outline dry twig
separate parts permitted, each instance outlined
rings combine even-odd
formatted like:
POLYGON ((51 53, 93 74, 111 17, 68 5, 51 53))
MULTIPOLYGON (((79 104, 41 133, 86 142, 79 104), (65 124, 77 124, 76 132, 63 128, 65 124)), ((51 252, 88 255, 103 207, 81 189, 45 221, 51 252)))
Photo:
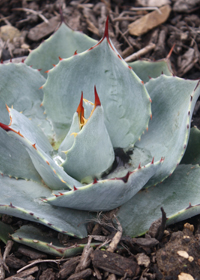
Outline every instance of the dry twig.
POLYGON ((157 46, 153 43, 150 43, 150 44, 146 46, 137 52, 134 53, 126 58, 125 59, 126 63, 127 62, 133 61, 144 55, 155 48, 157 46))
POLYGON ((23 11, 27 13, 31 13, 35 15, 38 15, 44 22, 49 23, 48 19, 42 15, 42 12, 33 10, 32 9, 24 8, 13 8, 13 10, 23 11))
POLYGON ((118 226, 118 230, 116 234, 114 236, 107 250, 108 251, 113 253, 116 249, 121 239, 123 230, 121 225, 119 221, 115 215, 114 216, 114 217, 116 221, 118 226))

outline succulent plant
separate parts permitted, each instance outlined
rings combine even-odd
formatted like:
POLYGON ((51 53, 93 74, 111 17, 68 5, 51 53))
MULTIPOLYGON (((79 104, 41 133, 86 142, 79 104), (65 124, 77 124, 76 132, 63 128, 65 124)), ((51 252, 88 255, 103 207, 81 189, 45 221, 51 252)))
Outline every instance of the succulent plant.
MULTIPOLYGON (((81 238, 87 236, 86 223, 100 211, 107 211, 117 208, 116 214, 122 225, 125 234, 132 236, 140 235, 147 230, 152 221, 160 217, 160 207, 163 206, 168 218, 168 224, 190 217, 200 212, 199 202, 200 192, 199 186, 200 180, 199 158, 200 150, 193 150, 193 142, 198 143, 200 132, 195 128, 191 130, 190 143, 182 163, 179 165, 187 147, 190 131, 191 119, 195 104, 200 94, 199 82, 183 79, 173 76, 167 59, 156 62, 139 61, 128 64, 122 59, 109 38, 107 19, 104 37, 98 42, 78 32, 71 31, 63 22, 55 33, 30 54, 24 63, 16 63, 0 64, 0 173, 0 212, 43 224, 62 233, 81 238)), ((56 254, 62 251, 45 243, 41 233, 25 225, 13 235, 14 240, 56 254)), ((84 246, 80 245, 73 250, 63 250, 61 254, 72 255, 84 246)))

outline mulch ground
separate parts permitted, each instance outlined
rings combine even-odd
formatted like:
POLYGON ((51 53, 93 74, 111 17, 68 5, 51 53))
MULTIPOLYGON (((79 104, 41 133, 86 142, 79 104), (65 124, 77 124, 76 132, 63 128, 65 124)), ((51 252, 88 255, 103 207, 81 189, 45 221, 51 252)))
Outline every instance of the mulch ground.
MULTIPOLYGON (((74 30, 79 30, 93 38, 100 39, 104 31, 104 23, 109 13, 110 31, 110 36, 116 48, 126 61, 131 61, 141 58, 156 60, 164 58, 169 54, 173 70, 176 75, 183 78, 200 79, 200 33, 199 29, 200 23, 200 1, 196 0, 158 1, 145 0, 129 1, 111 1, 107 0, 97 1, 56 1, 0 0, 0 57, 1 61, 27 56, 30 49, 34 49, 45 39, 49 37, 59 24, 60 17, 74 30), (163 24, 159 16, 153 23, 149 14, 156 11, 155 7, 162 3, 169 6, 163 11, 163 16, 167 17, 163 24), (148 24, 136 22, 146 15, 150 17, 148 24), (150 9, 152 1, 154 8, 150 9), (146 2, 148 7, 142 6, 146 2)), ((140 238, 121 237, 120 224, 117 230, 105 225, 91 225, 88 233, 99 237, 102 241, 109 240, 109 246, 103 251, 90 248, 90 239, 85 241, 88 245, 81 256, 65 259, 59 259, 36 251, 24 246, 14 246, 10 241, 6 246, 0 242, 3 260, 0 253, 0 279, 36 279, 43 280, 48 279, 52 280, 57 279, 136 279, 140 280, 159 279, 169 280, 174 279, 185 280, 200 279, 200 215, 167 228, 155 226, 156 231, 150 230, 147 235, 140 238), (26 267, 31 262, 32 266, 26 267), (16 272, 22 268, 21 272, 16 272)), ((3 215, 1 219, 6 223, 19 227, 28 222, 3 215)), ((197 125, 200 129, 200 102, 198 100, 193 117, 192 125, 197 125)), ((65 237, 53 231, 53 235, 57 234, 59 239, 62 244, 66 242, 65 237)))

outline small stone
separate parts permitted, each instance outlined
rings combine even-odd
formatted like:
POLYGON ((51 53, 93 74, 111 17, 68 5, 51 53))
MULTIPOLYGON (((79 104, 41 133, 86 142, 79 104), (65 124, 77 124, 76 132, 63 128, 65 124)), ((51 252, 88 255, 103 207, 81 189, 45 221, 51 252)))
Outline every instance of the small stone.
POLYGON ((189 256, 188 259, 189 262, 191 262, 195 259, 191 256, 189 256))
POLYGON ((150 263, 150 259, 147 255, 143 253, 140 253, 136 255, 136 257, 138 265, 142 265, 146 267, 148 267, 150 263))
POLYGON ((178 276, 178 280, 194 280, 194 279, 190 274, 181 272, 178 276))
POLYGON ((20 31, 16 28, 10 25, 5 25, 1 27, 0 30, 0 37, 1 37, 3 41, 5 41, 9 40, 11 43, 15 37, 20 37, 21 35, 20 31))
POLYGON ((177 251, 177 254, 182 257, 186 259, 190 258, 189 257, 189 255, 186 251, 180 250, 181 251, 177 251))
POLYGON ((190 230, 192 232, 194 232, 194 225, 188 224, 190 223, 185 223, 184 226, 184 228, 186 228, 190 230))

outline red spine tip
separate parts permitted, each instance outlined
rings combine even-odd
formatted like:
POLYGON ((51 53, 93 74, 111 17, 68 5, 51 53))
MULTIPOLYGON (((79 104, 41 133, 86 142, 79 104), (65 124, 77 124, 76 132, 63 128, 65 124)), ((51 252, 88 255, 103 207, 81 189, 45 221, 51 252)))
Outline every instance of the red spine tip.
POLYGON ((138 169, 141 169, 141 164, 139 162, 138 169))
POLYGON ((0 127, 6 131, 12 131, 12 130, 9 126, 2 123, 0 123, 0 127))
POLYGON ((151 164, 154 164, 154 156, 151 162, 151 164))
POLYGON ((79 105, 76 112, 77 112, 80 119, 80 121, 81 123, 84 117, 84 113, 83 100, 83 92, 81 92, 81 97, 79 105))
POLYGON ((95 178, 94 177, 93 184, 96 184, 97 183, 97 179, 95 178))
POLYGON ((23 59, 22 58, 21 63, 24 63, 25 59, 23 59))
POLYGON ((73 190, 75 191, 79 190, 74 186, 73 185, 73 190))
POLYGON ((160 163, 164 161, 164 159, 166 158, 162 157, 161 156, 160 163))
POLYGON ((74 55, 75 55, 79 54, 77 52, 77 49, 74 53, 74 55))
POLYGON ((95 109, 97 106, 101 106, 101 103, 99 97, 97 93, 96 86, 94 86, 94 90, 95 100, 95 109))
POLYGON ((108 21, 109 17, 107 16, 105 27, 104 35, 103 38, 109 38, 108 27, 108 21))
POLYGON ((36 143, 32 145, 33 148, 37 150, 36 145, 36 143))
POLYGON ((63 60, 59 55, 59 59, 60 61, 63 60))

